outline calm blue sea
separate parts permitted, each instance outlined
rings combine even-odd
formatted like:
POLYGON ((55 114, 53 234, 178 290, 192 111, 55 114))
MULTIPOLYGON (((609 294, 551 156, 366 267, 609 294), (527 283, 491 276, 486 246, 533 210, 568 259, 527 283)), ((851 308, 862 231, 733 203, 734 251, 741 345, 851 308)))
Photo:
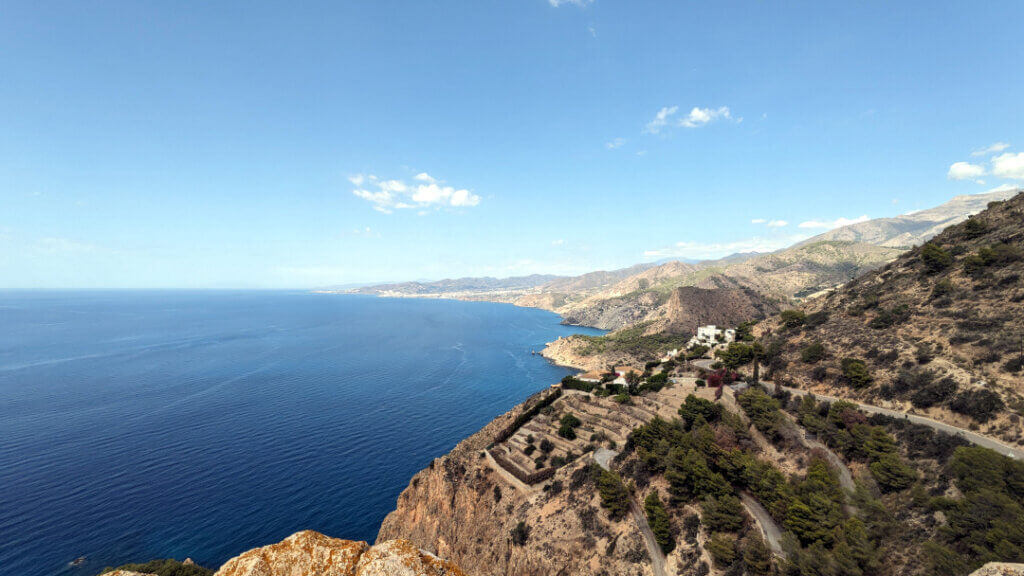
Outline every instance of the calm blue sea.
POLYGON ((251 547, 275 542, 300 529, 313 529, 338 537, 373 541, 380 523, 412 475, 499 414, 568 373, 530 353, 562 334, 597 331, 561 326, 555 314, 507 305, 276 292, 57 292, 51 293, 0 293, 0 574, 21 576, 92 575, 107 565, 165 557, 190 558, 210 568, 251 547), (76 569, 67 563, 83 555, 88 561, 76 569))

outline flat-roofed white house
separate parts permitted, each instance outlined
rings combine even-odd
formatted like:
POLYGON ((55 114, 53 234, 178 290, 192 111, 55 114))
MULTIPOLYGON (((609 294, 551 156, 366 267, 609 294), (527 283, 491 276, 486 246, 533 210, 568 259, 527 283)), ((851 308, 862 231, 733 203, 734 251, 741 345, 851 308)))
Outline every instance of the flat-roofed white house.
POLYGON ((698 326, 696 336, 690 340, 689 346, 701 345, 712 346, 719 343, 730 343, 735 341, 735 329, 721 329, 714 325, 698 326))

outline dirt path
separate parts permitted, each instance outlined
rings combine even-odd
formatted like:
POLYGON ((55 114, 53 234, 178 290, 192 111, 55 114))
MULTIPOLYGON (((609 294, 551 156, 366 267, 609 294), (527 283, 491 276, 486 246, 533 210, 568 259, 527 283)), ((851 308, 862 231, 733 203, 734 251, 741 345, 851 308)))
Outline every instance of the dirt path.
POLYGON ((760 528, 767 544, 773 553, 780 556, 785 556, 781 545, 782 531, 775 521, 768 513, 759 502, 746 492, 740 492, 740 498, 744 506, 754 519, 760 528))
POLYGON ((654 576, 666 576, 665 567, 665 558, 647 521, 645 514, 636 501, 631 498, 630 503, 630 508, 639 529, 645 541, 651 561, 654 576))
MULTIPOLYGON (((666 576, 665 567, 665 558, 648 523, 644 512, 637 502, 631 496, 630 501, 630 510, 647 547, 654 576, 666 576)), ((619 453, 606 448, 598 448, 592 455, 594 461, 605 470, 610 470, 610 462, 619 453)))

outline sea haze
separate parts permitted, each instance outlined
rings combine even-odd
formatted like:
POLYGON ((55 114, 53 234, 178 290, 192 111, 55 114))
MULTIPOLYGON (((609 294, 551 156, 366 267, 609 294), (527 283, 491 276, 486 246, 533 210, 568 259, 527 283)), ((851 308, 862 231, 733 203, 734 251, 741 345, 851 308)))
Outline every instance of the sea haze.
POLYGON ((300 529, 314 529, 336 537, 371 541, 411 476, 498 415, 569 372, 530 354, 558 336, 596 331, 560 325, 556 314, 500 304, 271 292, 0 293, 0 573, 23 576, 94 575, 105 566, 165 557, 190 558, 210 568, 251 547, 273 543, 300 529), (85 555, 86 564, 73 569, 68 562, 85 555))

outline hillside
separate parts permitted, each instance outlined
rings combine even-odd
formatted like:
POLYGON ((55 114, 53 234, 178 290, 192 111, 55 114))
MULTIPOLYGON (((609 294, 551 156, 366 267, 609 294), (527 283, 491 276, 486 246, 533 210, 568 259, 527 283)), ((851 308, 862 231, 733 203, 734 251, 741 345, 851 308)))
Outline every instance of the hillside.
POLYGON ((413 477, 379 531, 378 542, 398 538, 452 560, 476 576, 619 575, 667 576, 748 575, 829 576, 963 576, 986 563, 1024 561, 1024 464, 924 426, 882 416, 869 416, 847 402, 824 403, 784 392, 774 395, 760 388, 715 390, 675 365, 673 383, 654 374, 636 388, 568 380, 560 388, 542 392, 491 423, 413 477))
MULTIPOLYGON (((907 248, 929 239, 946 227, 982 210, 990 202, 1014 196, 1014 191, 998 191, 992 193, 957 197, 935 208, 893 218, 881 218, 837 228, 773 253, 740 255, 694 264, 671 262, 639 272, 605 289, 579 293, 561 294, 553 310, 563 315, 571 322, 614 330, 630 325, 632 318, 647 320, 651 301, 665 302, 667 293, 680 286, 694 286, 704 288, 740 287, 755 290, 770 299, 780 301, 805 297, 847 282, 894 259, 907 248)), ((520 305, 531 305, 531 300, 523 300, 520 305)), ((538 289, 546 294, 547 286, 538 289)))
POLYGON ((989 435, 1020 445, 1024 439, 1020 418, 1024 411, 1024 374, 1021 363, 1024 338, 1024 193, 994 204, 965 222, 948 228, 921 247, 914 248, 883 268, 865 275, 826 296, 809 300, 797 311, 761 326, 766 344, 773 351, 776 380, 840 396, 862 399, 883 406, 913 411, 963 427, 976 428, 989 435))

